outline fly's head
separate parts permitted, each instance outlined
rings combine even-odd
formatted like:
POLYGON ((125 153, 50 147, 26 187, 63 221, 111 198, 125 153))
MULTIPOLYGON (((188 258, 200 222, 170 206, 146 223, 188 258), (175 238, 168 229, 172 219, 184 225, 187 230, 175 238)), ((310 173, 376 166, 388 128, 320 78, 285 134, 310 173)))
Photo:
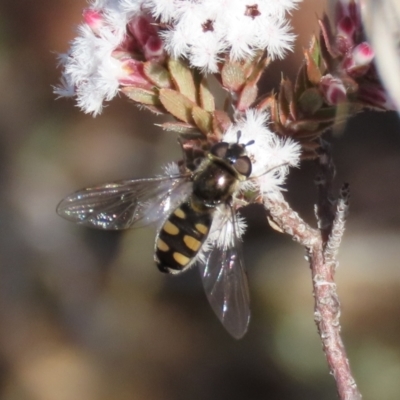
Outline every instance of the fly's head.
POLYGON ((210 150, 210 155, 211 159, 217 159, 221 160, 232 168, 237 175, 239 180, 245 180, 250 177, 252 170, 252 163, 250 159, 246 153, 246 147, 253 144, 255 141, 251 141, 246 144, 239 143, 240 135, 240 131, 238 131, 238 139, 236 143, 220 142, 212 146, 210 150))

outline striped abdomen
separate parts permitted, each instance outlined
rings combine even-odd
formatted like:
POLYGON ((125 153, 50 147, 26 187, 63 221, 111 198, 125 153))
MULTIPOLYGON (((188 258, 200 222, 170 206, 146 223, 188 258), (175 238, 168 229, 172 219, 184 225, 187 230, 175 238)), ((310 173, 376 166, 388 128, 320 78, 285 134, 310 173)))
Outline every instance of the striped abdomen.
POLYGON ((191 205, 191 201, 189 200, 178 207, 169 217, 162 227, 156 240, 155 260, 159 269, 163 272, 176 273, 180 272, 186 268, 197 254, 208 235, 212 221, 212 216, 214 209, 200 211, 196 211, 191 205))

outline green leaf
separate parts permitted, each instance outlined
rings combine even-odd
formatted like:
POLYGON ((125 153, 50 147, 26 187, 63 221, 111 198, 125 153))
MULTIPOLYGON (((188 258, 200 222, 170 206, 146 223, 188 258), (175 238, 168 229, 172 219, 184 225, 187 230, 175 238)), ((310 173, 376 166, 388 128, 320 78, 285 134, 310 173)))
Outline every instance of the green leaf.
POLYGON ((157 92, 153 90, 149 90, 141 88, 133 87, 125 87, 121 89, 124 94, 130 99, 142 104, 155 106, 160 105, 160 101, 157 92))
POLYGON ((318 65, 314 59, 308 51, 304 52, 306 63, 307 73, 307 77, 310 82, 314 85, 318 85, 320 82, 322 75, 318 65))
POLYGON ((200 104, 203 109, 207 111, 213 112, 215 109, 215 104, 214 97, 211 92, 208 85, 208 81, 204 76, 200 83, 199 90, 199 95, 200 104))
POLYGON ((316 36, 313 36, 311 39, 311 43, 310 43, 308 51, 312 59, 317 66, 320 66, 321 62, 321 54, 320 45, 316 36))
POLYGON ((168 64, 168 68, 171 75, 174 83, 179 92, 185 96, 190 100, 196 104, 196 89, 193 76, 191 71, 187 64, 183 60, 169 59, 168 64))
POLYGON ((318 131, 319 125, 319 123, 314 121, 315 120, 300 120, 302 121, 298 121, 291 123, 290 128, 292 130, 296 132, 295 135, 296 138, 310 137, 315 136, 318 131))
POLYGON ((299 99, 299 98, 304 91, 310 86, 307 76, 307 68, 305 64, 303 64, 299 70, 296 79, 294 92, 295 94, 295 99, 299 99))
POLYGON ((222 81, 224 87, 230 90, 235 92, 239 91, 246 81, 246 77, 244 72, 239 63, 229 62, 223 66, 221 73, 222 81))
POLYGON ((192 110, 195 105, 192 101, 182 94, 174 90, 170 89, 161 89, 160 92, 159 98, 162 104, 166 109, 170 113, 179 120, 189 123, 193 123, 192 110))
POLYGON ((318 90, 315 88, 311 88, 305 90, 300 97, 298 101, 302 111, 307 114, 312 115, 320 109, 324 103, 324 101, 318 90))
POLYGON ((210 132, 212 129, 212 117, 210 113, 197 106, 194 106, 192 111, 192 115, 195 123, 200 130, 202 132, 206 134, 210 132))
POLYGON ((238 111, 244 111, 248 109, 253 104, 257 97, 258 91, 257 85, 253 84, 247 84, 240 93, 239 99, 236 107, 238 111))
POLYGON ((265 56, 261 57, 258 63, 254 67, 250 76, 247 80, 247 84, 252 83, 250 84, 256 85, 270 63, 271 59, 265 56))
POLYGON ((147 78, 155 85, 160 88, 172 88, 172 82, 168 70, 158 63, 153 61, 149 61, 144 63, 144 67, 143 71, 147 78))
POLYGON ((197 128, 191 124, 174 122, 169 122, 161 124, 161 127, 166 131, 171 131, 176 132, 180 134, 185 134, 192 133, 197 131, 197 128))

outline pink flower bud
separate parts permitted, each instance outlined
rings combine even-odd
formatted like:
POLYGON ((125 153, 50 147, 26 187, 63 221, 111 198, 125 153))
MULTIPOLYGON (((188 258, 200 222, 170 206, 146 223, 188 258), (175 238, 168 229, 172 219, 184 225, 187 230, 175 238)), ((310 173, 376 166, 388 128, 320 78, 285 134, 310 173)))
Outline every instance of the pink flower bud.
POLYGON ((354 46, 354 38, 356 31, 356 27, 352 20, 347 16, 346 16, 339 20, 336 27, 337 31, 336 42, 336 48, 341 54, 345 54, 349 52, 354 46))
POLYGON ((320 87, 324 95, 326 100, 329 104, 334 105, 343 102, 347 100, 346 89, 341 79, 335 78, 329 74, 322 77, 320 87))
POLYGON ((335 20, 336 36, 336 49, 343 55, 345 55, 352 50, 362 33, 362 30, 359 6, 354 0, 338 0, 337 4, 335 20))
POLYGON ((147 89, 151 89, 153 86, 146 77, 143 71, 143 62, 138 61, 131 58, 126 58, 121 60, 121 73, 118 77, 119 83, 124 86, 133 86, 147 89))
POLYGON ((364 42, 349 50, 344 58, 342 63, 342 67, 351 78, 355 79, 363 76, 367 74, 371 66, 371 64, 374 58, 374 54, 369 44, 364 42))
POLYGON ((372 61, 374 58, 374 54, 373 50, 370 45, 366 42, 363 42, 359 44, 353 49, 352 55, 354 60, 354 64, 357 66, 362 66, 369 65, 372 61))
POLYGON ((351 20, 353 25, 354 25, 356 30, 361 30, 361 19, 359 6, 359 2, 354 0, 338 0, 336 11, 336 22, 337 22, 347 17, 351 20))
POLYGON ((151 60, 162 61, 165 57, 163 42, 161 41, 160 37, 156 36, 150 36, 146 43, 144 47, 144 53, 146 60, 151 60))
POLYGON ((354 23, 350 17, 346 16, 337 22, 337 31, 339 35, 347 36, 347 37, 351 38, 353 35, 356 29, 356 27, 354 23))
POLYGON ((98 11, 93 9, 87 8, 89 9, 84 9, 83 14, 84 22, 91 28, 93 32, 97 34, 102 26, 104 21, 103 15, 98 11))
POLYGON ((158 28, 148 16, 141 15, 132 19, 132 20, 128 25, 128 29, 136 41, 137 46, 139 51, 144 54, 146 60, 161 60, 164 56, 164 50, 163 43, 160 38, 158 34, 158 28))

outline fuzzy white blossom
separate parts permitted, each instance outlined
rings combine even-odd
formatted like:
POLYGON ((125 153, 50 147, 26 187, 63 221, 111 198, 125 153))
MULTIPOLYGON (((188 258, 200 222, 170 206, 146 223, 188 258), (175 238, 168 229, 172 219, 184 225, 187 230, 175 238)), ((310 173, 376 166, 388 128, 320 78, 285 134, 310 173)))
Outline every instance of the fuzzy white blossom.
POLYGON ((227 52, 232 60, 240 60, 254 55, 256 51, 262 51, 266 50, 271 58, 283 58, 287 51, 291 50, 295 36, 291 33, 291 29, 286 17, 289 12, 296 7, 300 0, 288 0, 284 1, 268 0, 205 0, 197 2, 189 0, 151 0, 145 2, 154 16, 169 25, 169 30, 164 33, 167 50, 175 56, 186 57, 192 65, 208 72, 217 72, 217 63, 223 60, 223 56, 227 52))
MULTIPOLYGON (((224 135, 223 141, 229 143, 239 143, 245 145, 247 155, 252 162, 252 171, 249 178, 241 182, 232 197, 232 210, 240 208, 243 204, 239 197, 240 193, 250 190, 260 194, 262 198, 277 199, 281 197, 282 186, 285 182, 290 167, 297 167, 300 161, 301 148, 299 144, 293 140, 282 138, 269 130, 267 125, 269 116, 266 112, 249 109, 244 118, 231 126, 224 135)), ((246 222, 243 217, 236 213, 234 218, 229 206, 221 205, 216 210, 209 235, 198 257, 203 260, 211 249, 216 246, 221 249, 231 248, 235 246, 235 237, 240 239, 246 230, 246 222)))
POLYGON ((86 112, 91 113, 95 115, 101 112, 102 106, 104 100, 111 100, 117 93, 119 87, 118 76, 121 72, 119 62, 112 57, 112 53, 118 45, 123 40, 123 34, 120 29, 115 29, 102 21, 96 20, 99 24, 94 31, 88 24, 82 24, 78 29, 79 36, 72 41, 70 51, 65 55, 61 55, 60 62, 64 67, 64 69, 61 85, 55 89, 56 94, 66 97, 72 93, 76 95, 78 106, 86 112))
MULTIPOLYGON (((119 88, 125 84, 134 83, 145 86, 147 83, 136 70, 135 60, 128 51, 129 47, 133 43, 138 45, 133 33, 127 33, 130 27, 135 24, 137 19, 143 16, 141 9, 144 1, 134 0, 94 0, 84 12, 84 22, 78 28, 78 36, 71 43, 71 47, 68 53, 60 56, 59 60, 64 69, 60 85, 55 89, 55 93, 63 97, 76 96, 78 105, 84 112, 96 115, 101 112, 104 101, 109 101, 117 95, 119 88)), ((139 44, 146 50, 144 42, 139 44)))
POLYGON ((282 138, 269 130, 267 125, 269 117, 267 113, 249 109, 246 113, 245 117, 237 123, 231 126, 224 135, 223 140, 227 142, 235 142, 237 139, 238 131, 240 131, 239 143, 246 144, 254 141, 254 143, 246 146, 246 151, 252 162, 252 172, 250 178, 240 183, 239 187, 241 191, 257 188, 262 196, 273 196, 281 191, 290 167, 297 167, 299 162, 301 149, 299 144, 289 138, 282 138))
POLYGON ((239 214, 237 212, 233 221, 230 209, 225 206, 218 207, 215 212, 209 235, 201 252, 207 253, 208 250, 214 247, 217 247, 221 249, 225 249, 235 247, 235 238, 240 239, 245 232, 247 227, 246 220, 239 214))
POLYGON ((282 58, 292 46, 294 39, 287 16, 301 0, 204 0, 200 1, 186 0, 92 0, 84 13, 84 22, 78 27, 78 37, 73 40, 69 52, 58 58, 64 70, 60 85, 55 89, 55 93, 64 97, 76 96, 78 106, 85 112, 96 115, 101 112, 104 101, 109 101, 114 98, 122 87, 130 85, 144 89, 152 89, 152 84, 143 73, 143 61, 161 61, 166 53, 175 58, 185 57, 192 66, 200 69, 204 72, 217 73, 220 67, 219 63, 227 59, 235 61, 250 58, 258 51, 267 51, 271 58, 282 58))

